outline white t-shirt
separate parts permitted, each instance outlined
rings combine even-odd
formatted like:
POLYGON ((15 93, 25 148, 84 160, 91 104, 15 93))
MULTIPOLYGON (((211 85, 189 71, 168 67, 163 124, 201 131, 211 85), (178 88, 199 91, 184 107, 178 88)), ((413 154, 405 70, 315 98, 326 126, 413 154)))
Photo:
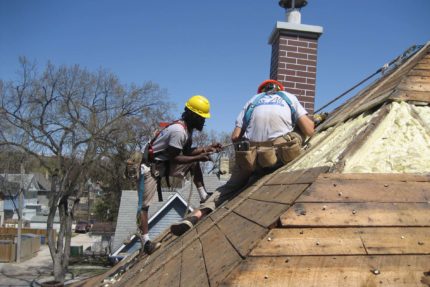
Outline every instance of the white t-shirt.
POLYGON ((170 146, 177 148, 181 150, 191 147, 191 136, 189 132, 179 123, 175 123, 167 127, 162 130, 152 145, 154 154, 160 153, 154 159, 164 161, 169 160, 168 154, 164 152, 170 146))
MULTIPOLYGON (((261 98, 254 109, 244 135, 244 137, 251 141, 260 142, 271 140, 286 134, 294 129, 291 115, 291 111, 288 105, 283 98, 276 94, 267 94, 261 98)), ((301 105, 296 96, 286 92, 282 92, 290 99, 295 110, 297 119, 307 114, 307 113, 303 106, 301 105)), ((244 115, 249 105, 252 104, 259 95, 259 93, 250 99, 245 105, 236 120, 236 127, 242 128, 244 124, 244 115)))

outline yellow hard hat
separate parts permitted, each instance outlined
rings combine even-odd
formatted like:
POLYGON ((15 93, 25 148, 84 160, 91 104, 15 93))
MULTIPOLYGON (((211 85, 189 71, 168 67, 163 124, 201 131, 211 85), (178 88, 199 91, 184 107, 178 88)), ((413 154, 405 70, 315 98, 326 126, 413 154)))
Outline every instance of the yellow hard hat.
POLYGON ((195 95, 188 99, 188 100, 185 105, 188 109, 195 113, 204 118, 210 118, 210 105, 209 101, 206 97, 199 95, 195 95))

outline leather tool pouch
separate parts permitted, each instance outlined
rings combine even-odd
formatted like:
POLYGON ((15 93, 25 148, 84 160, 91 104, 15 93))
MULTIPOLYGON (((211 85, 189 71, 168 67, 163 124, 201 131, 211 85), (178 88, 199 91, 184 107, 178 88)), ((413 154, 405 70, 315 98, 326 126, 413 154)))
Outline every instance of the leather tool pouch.
POLYGON ((256 147, 251 147, 247 150, 237 150, 235 155, 236 159, 236 164, 242 169, 251 172, 255 170, 256 166, 256 160, 257 154, 256 147))
POLYGON ((302 151, 301 146, 301 139, 299 135, 297 137, 295 133, 291 133, 291 135, 289 134, 285 136, 284 137, 286 141, 286 142, 278 146, 278 153, 279 157, 283 163, 284 164, 286 164, 290 162, 296 158, 300 155, 302 151))
POLYGON ((258 165, 263 168, 268 168, 272 167, 276 165, 277 161, 276 149, 273 147, 258 147, 257 150, 257 157, 258 165))

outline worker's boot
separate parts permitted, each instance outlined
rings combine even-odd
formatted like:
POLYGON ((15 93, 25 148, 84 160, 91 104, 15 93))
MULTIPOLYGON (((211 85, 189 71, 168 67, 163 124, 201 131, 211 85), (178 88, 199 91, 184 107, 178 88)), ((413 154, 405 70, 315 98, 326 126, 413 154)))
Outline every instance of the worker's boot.
POLYGON ((150 255, 156 251, 156 250, 160 248, 161 244, 162 243, 157 242, 155 243, 149 240, 148 241, 147 240, 143 246, 143 250, 146 254, 150 255))
POLYGON ((179 222, 171 225, 170 230, 171 228, 171 233, 177 236, 180 236, 190 229, 198 222, 198 218, 195 216, 190 216, 179 222))

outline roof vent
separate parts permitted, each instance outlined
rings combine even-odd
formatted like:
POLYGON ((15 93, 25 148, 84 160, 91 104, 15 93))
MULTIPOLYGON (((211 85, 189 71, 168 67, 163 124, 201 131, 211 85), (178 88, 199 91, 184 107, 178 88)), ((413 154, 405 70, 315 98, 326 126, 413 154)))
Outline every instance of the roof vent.
POLYGON ((301 16, 300 9, 308 4, 306 0, 279 0, 279 5, 285 9, 286 9, 286 18, 287 22, 297 24, 301 24, 301 16))

